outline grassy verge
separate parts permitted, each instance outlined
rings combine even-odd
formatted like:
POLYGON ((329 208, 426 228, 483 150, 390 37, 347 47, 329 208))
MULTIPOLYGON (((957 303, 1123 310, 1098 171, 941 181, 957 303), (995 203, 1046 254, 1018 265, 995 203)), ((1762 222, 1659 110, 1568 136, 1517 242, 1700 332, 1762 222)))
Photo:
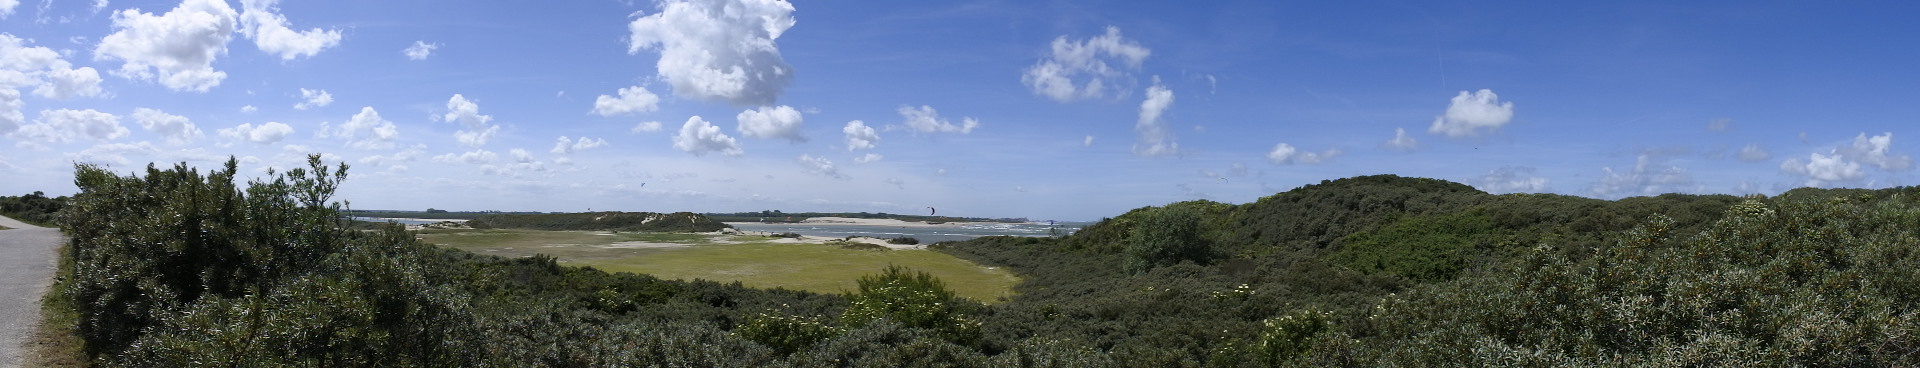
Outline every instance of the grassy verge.
POLYGON ((65 244, 57 250, 59 256, 54 280, 41 300, 41 319, 24 347, 23 362, 26 367, 89 367, 82 340, 77 335, 76 325, 79 317, 71 299, 63 292, 66 281, 72 277, 73 265, 67 255, 65 244))
POLYGON ((889 265, 898 265, 930 273, 944 281, 958 295, 988 303, 995 303, 1012 296, 1011 289, 1019 279, 1004 269, 983 267, 943 253, 921 250, 852 250, 833 245, 749 243, 680 248, 623 258, 593 266, 604 270, 643 273, 669 279, 738 281, 746 285, 764 288, 780 287, 830 293, 857 291, 858 277, 882 272, 889 265))
POLYGON ((944 253, 922 250, 859 250, 824 244, 774 243, 775 238, 736 236, 716 242, 717 235, 664 233, 616 233, 572 231, 499 230, 430 230, 419 233, 427 242, 483 254, 516 257, 547 254, 571 266, 589 266, 606 271, 648 274, 666 279, 733 281, 759 288, 783 288, 828 293, 838 293, 857 290, 856 281, 861 276, 879 273, 889 265, 905 266, 932 274, 946 282, 958 295, 988 303, 995 303, 1012 296, 1012 287, 1020 281, 1009 270, 981 266, 944 253))

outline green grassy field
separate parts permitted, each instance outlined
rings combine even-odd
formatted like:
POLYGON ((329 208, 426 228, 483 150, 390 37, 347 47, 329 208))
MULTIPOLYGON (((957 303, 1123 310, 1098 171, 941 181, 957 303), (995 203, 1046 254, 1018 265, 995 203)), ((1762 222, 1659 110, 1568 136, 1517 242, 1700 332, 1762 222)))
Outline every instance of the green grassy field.
POLYGON ((742 236, 731 237, 701 234, 615 233, 583 231, 489 230, 423 230, 419 236, 428 242, 478 253, 512 257, 548 254, 568 265, 589 266, 606 271, 642 273, 670 279, 702 279, 727 282, 738 281, 746 285, 764 288, 780 287, 826 293, 837 293, 856 290, 855 281, 861 276, 878 273, 889 265, 899 265, 931 273, 947 283, 959 295, 988 303, 995 303, 1011 295, 1011 288, 1020 280, 1006 270, 985 267, 942 253, 924 250, 856 250, 823 244, 774 243, 775 238, 742 236))

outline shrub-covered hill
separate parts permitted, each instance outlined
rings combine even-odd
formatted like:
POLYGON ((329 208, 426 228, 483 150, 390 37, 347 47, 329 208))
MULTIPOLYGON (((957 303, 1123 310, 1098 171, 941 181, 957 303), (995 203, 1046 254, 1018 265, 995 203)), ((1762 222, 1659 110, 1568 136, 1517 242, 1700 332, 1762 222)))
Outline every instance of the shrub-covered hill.
POLYGON ((1920 189, 1850 190, 1798 189, 1773 198, 1673 195, 1606 201, 1554 195, 1491 195, 1446 181, 1379 176, 1332 180, 1237 205, 1197 201, 1136 209, 1064 238, 991 237, 935 245, 936 250, 1016 271, 1023 279, 1011 301, 989 305, 959 298, 928 274, 894 267, 858 280, 859 290, 837 295, 748 288, 560 266, 550 257, 503 259, 430 246, 392 224, 375 231, 347 230, 330 196, 346 169, 325 167, 314 155, 306 167, 235 185, 235 163, 204 174, 183 165, 120 176, 86 164, 76 168, 77 193, 57 221, 70 237, 59 289, 78 316, 76 331, 93 363, 104 366, 592 366, 853 367, 1676 366, 1915 366, 1920 360, 1920 189))
POLYGON ((479 229, 499 228, 506 229, 560 230, 599 230, 665 232, 711 232, 732 227, 703 215, 687 212, 665 214, 648 212, 588 212, 583 213, 535 214, 497 214, 481 216, 468 221, 466 225, 479 229))
POLYGON ((984 263, 1010 267, 1024 278, 1013 301, 995 305, 997 315, 983 326, 990 341, 1070 341, 1124 365, 1327 366, 1897 366, 1920 363, 1920 292, 1920 238, 1920 189, 1850 190, 1798 189, 1770 199, 1669 194, 1612 201, 1539 194, 1490 195, 1459 184, 1427 179, 1374 176, 1326 181, 1239 205, 1194 201, 1138 209, 1088 227, 1065 239, 986 238, 947 245, 943 250, 984 263))

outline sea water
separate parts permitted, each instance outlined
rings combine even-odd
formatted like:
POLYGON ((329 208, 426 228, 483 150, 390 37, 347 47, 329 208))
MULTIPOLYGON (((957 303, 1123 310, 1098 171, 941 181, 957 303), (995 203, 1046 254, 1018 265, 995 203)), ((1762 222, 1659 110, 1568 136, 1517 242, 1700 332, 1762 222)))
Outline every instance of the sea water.
POLYGON ((1091 223, 1075 222, 1061 222, 1051 225, 1044 223, 967 223, 956 226, 918 227, 874 225, 820 225, 800 223, 728 223, 739 230, 775 233, 794 233, 803 235, 840 238, 850 236, 862 236, 886 239, 900 237, 912 237, 924 244, 945 241, 962 241, 984 236, 1007 236, 1040 237, 1069 234, 1091 223))

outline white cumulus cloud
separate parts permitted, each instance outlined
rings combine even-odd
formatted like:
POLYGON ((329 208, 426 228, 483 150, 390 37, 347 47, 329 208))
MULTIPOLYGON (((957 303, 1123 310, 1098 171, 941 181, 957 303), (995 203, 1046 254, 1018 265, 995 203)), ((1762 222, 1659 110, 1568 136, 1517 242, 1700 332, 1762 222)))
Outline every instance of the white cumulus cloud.
POLYGON ((935 109, 930 106, 924 105, 918 108, 903 105, 896 110, 904 119, 905 126, 916 131, 932 133, 943 132, 957 132, 963 134, 969 134, 973 129, 978 127, 979 123, 975 118, 965 117, 962 124, 956 125, 944 118, 940 117, 935 109))
POLYGON ((530 152, 519 148, 514 148, 509 151, 510 155, 514 157, 514 162, 519 163, 527 163, 535 161, 534 157, 532 156, 530 152))
POLYGON ((1904 170, 1912 167, 1913 159, 1907 155, 1890 153, 1890 147, 1893 136, 1891 131, 1883 134, 1869 137, 1863 133, 1857 136, 1850 144, 1839 148, 1838 153, 1848 159, 1872 165, 1883 170, 1904 170))
POLYGON ((277 55, 283 60, 290 60, 303 56, 311 57, 328 48, 338 45, 343 35, 337 30, 324 30, 317 28, 301 31, 291 29, 286 18, 278 13, 277 0, 241 0, 243 10, 239 16, 241 26, 240 31, 243 35, 252 40, 261 51, 277 55))
POLYGON ((1131 83, 1129 76, 1130 71, 1137 70, 1143 61, 1151 54, 1151 50, 1123 37, 1118 27, 1108 27, 1103 35, 1078 41, 1070 41, 1064 34, 1053 41, 1048 55, 1023 73, 1021 81, 1035 93, 1062 102, 1102 97, 1109 91, 1125 94, 1131 83))
POLYGON ((655 111, 658 107, 659 97, 642 86, 631 86, 633 87, 622 88, 617 91, 617 96, 601 95, 596 98, 593 113, 602 116, 614 116, 655 111))
POLYGON ((864 149, 872 149, 877 147, 877 142, 880 138, 876 130, 866 125, 861 120, 854 120, 849 122, 841 129, 845 135, 846 143, 849 151, 864 149))
POLYGON ((1479 188, 1485 191, 1498 194, 1505 193, 1534 193, 1547 192, 1549 179, 1541 177, 1535 175, 1536 169, 1532 167, 1516 166, 1505 166, 1491 171, 1482 177, 1479 188))
POLYGON ((21 125, 25 123, 25 118, 22 111, 23 105, 20 94, 17 90, 0 88, 0 135, 10 134, 18 130, 21 125))
POLYGON ((59 65, 52 66, 46 71, 45 81, 35 88, 34 93, 42 97, 58 99, 66 99, 78 96, 91 97, 102 95, 104 91, 99 85, 103 80, 97 71, 91 67, 69 68, 63 60, 59 65))
POLYGON ((1164 113, 1174 105, 1175 97, 1174 92, 1160 84, 1156 76, 1154 85, 1147 90, 1146 97, 1140 105, 1139 116, 1135 129, 1138 136, 1138 142, 1134 145, 1133 150, 1137 155, 1150 156, 1160 156, 1178 154, 1178 144, 1169 132, 1165 123, 1162 118, 1164 113))
POLYGON ((1417 140, 1406 133, 1405 128, 1396 128, 1395 137, 1385 142, 1382 146, 1389 149, 1406 152, 1416 150, 1420 147, 1417 140))
POLYGON ((260 144, 267 144, 277 142, 294 132, 291 126, 277 122, 268 122, 257 126, 247 123, 241 124, 232 128, 225 128, 218 131, 219 135, 227 138, 247 141, 260 144))
POLYGON ((499 125, 488 124, 493 118, 489 115, 478 114, 479 108, 476 102, 466 99, 462 94, 454 94, 447 103, 448 112, 441 116, 441 120, 460 124, 465 129, 456 132, 456 140, 466 146, 480 146, 488 142, 499 130, 499 125))
POLYGON ((1452 99, 1444 114, 1436 117, 1429 129, 1429 133, 1443 135, 1456 138, 1477 136, 1500 128, 1512 121, 1514 107, 1512 102, 1501 102, 1496 94, 1488 88, 1473 92, 1462 91, 1452 99))
POLYGON ((478 149, 455 155, 451 153, 439 155, 432 158, 434 162, 453 164, 459 163, 476 164, 489 164, 497 161, 497 155, 493 152, 482 149, 478 149))
POLYGON ((838 179, 846 179, 846 176, 840 173, 831 161, 822 157, 815 157, 805 154, 801 154, 796 160, 801 166, 811 173, 838 179))
POLYGON ((367 150, 381 150, 393 148, 399 133, 396 126, 393 122, 383 119, 374 108, 367 106, 354 115, 345 123, 330 132, 323 128, 322 134, 348 140, 348 146, 356 149, 367 150))
POLYGON ((34 94, 47 98, 64 99, 75 97, 93 97, 102 95, 103 91, 99 85, 102 81, 97 71, 90 67, 73 68, 71 63, 61 57, 61 53, 46 47, 26 45, 31 41, 0 32, 0 89, 11 89, 32 86, 34 94))
POLYGON ((160 110, 145 108, 136 108, 131 115, 132 119, 148 131, 164 137, 169 143, 177 145, 189 143, 194 139, 203 135, 202 131, 198 128, 187 118, 183 116, 168 114, 160 110))
POLYGON ((157 81, 172 90, 204 92, 220 84, 227 74, 212 68, 211 63, 223 52, 236 30, 236 12, 223 0, 185 0, 170 11, 159 15, 128 9, 112 14, 112 27, 115 31, 101 39, 94 51, 96 59, 119 59, 124 63, 114 74, 131 79, 157 81))
POLYGON ((428 43, 424 41, 416 41, 401 52, 411 60, 425 60, 431 55, 433 51, 439 47, 439 43, 428 43))
POLYGON ((1871 136, 1861 133, 1850 142, 1833 149, 1828 154, 1812 153, 1804 160, 1797 157, 1784 160, 1780 166, 1782 173, 1807 178, 1803 185, 1821 187, 1844 183, 1855 183, 1868 176, 1866 169, 1870 167, 1886 171, 1894 171, 1910 169, 1913 165, 1913 159, 1908 155, 1891 152, 1893 135, 1889 132, 1881 135, 1871 136))
POLYGON ((306 110, 310 108, 321 107, 327 106, 333 102, 333 98, 330 93, 324 90, 312 90, 301 88, 299 90, 301 94, 302 102, 296 103, 293 107, 298 110, 306 110))
POLYGON ((692 116, 685 122, 679 132, 673 139, 674 148, 699 156, 712 152, 717 152, 724 155, 737 156, 744 153, 734 138, 724 134, 720 128, 705 121, 698 116, 692 116))
POLYGON ((561 136, 557 138, 555 147, 549 151, 552 153, 559 154, 570 154, 574 152, 605 146, 608 143, 603 139, 597 139, 586 137, 581 137, 576 141, 565 136, 561 136))
POLYGON ((112 114, 89 109, 85 110, 57 109, 41 111, 36 123, 19 127, 11 136, 22 139, 42 143, 64 143, 82 139, 88 139, 96 141, 106 141, 121 138, 131 133, 120 122, 120 118, 112 114))
POLYGON ((793 69, 782 59, 775 40, 795 24, 793 4, 780 0, 660 0, 659 12, 639 17, 630 23, 629 54, 645 50, 657 50, 660 56, 656 66, 659 75, 672 85, 676 95, 706 100, 724 101, 735 105, 754 106, 771 105, 793 78, 793 69))
POLYGON ((1301 151, 1288 143, 1278 143, 1266 156, 1270 162, 1281 165, 1294 164, 1316 164, 1330 160, 1343 153, 1337 149, 1330 149, 1319 152, 1311 152, 1301 151))
POLYGON ((801 135, 799 130, 803 122, 802 114, 790 106, 783 105, 775 107, 765 107, 757 109, 748 109, 743 111, 736 116, 738 123, 737 129, 743 136, 764 139, 785 139, 795 142, 804 142, 808 139, 801 135))
POLYGON ((1846 182, 1854 182, 1866 177, 1866 173, 1859 163, 1847 160, 1838 154, 1828 155, 1817 153, 1811 153, 1806 161, 1799 158, 1790 158, 1782 162, 1780 166, 1782 172, 1792 175, 1806 178, 1805 186, 1817 187, 1846 182))
POLYGON ((4 19, 14 13, 14 9, 20 4, 20 0, 0 0, 0 19, 4 19))
POLYGON ((878 154, 872 153, 868 153, 861 156, 855 157, 854 160, 857 163, 869 163, 879 161, 884 157, 878 154))

